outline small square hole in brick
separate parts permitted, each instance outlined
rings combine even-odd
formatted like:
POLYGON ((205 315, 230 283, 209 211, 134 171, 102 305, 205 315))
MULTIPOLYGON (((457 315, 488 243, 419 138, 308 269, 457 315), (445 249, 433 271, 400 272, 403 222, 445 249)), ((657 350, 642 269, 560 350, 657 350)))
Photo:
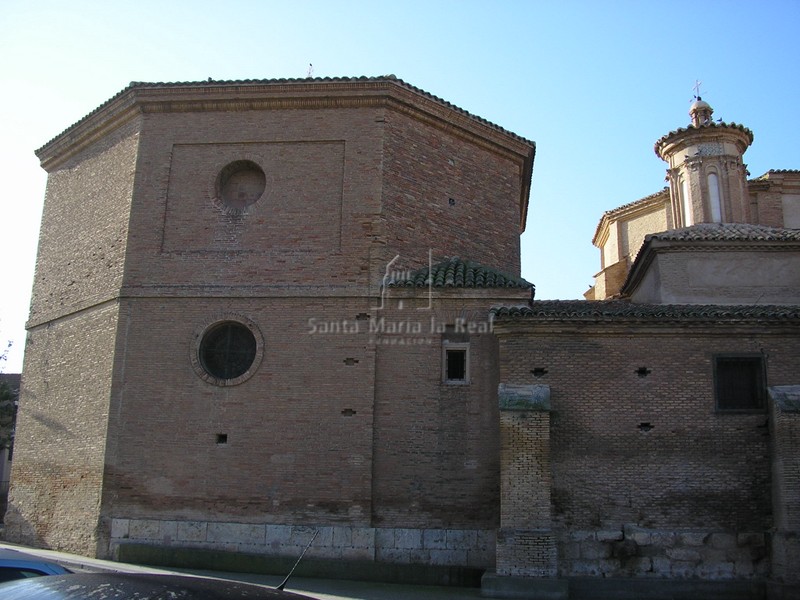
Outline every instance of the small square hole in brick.
POLYGON ((228 439, 228 435, 223 433, 221 433, 216 435, 216 443, 219 445, 223 445, 227 444, 228 439))

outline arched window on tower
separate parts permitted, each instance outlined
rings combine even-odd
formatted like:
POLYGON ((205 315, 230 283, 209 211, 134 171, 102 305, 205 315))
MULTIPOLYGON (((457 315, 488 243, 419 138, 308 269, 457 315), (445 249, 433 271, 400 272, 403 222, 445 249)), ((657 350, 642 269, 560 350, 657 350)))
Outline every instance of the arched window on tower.
POLYGON ((708 181, 709 203, 711 221, 715 223, 722 223, 722 214, 721 199, 718 176, 714 171, 708 174, 708 181))
POLYGON ((681 194, 683 225, 685 227, 693 225, 694 221, 691 206, 691 201, 690 201, 688 184, 687 180, 682 178, 681 181, 681 194))

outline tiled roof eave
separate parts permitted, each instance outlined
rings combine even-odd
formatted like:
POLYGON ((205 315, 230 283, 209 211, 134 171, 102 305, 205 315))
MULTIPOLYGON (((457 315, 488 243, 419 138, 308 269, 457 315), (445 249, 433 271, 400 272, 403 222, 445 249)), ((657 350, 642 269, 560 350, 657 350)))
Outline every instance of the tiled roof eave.
POLYGON ((258 94, 260 89, 265 92, 278 89, 300 91, 315 98, 313 91, 319 91, 318 98, 325 98, 327 92, 334 91, 341 93, 354 89, 365 90, 374 89, 378 92, 388 93, 392 89, 401 89, 425 102, 431 103, 462 117, 467 122, 527 147, 527 160, 532 162, 535 151, 535 143, 506 129, 391 75, 377 77, 299 78, 215 81, 160 83, 133 82, 88 114, 49 141, 36 151, 37 156, 52 154, 60 141, 79 137, 101 116, 112 121, 118 117, 117 112, 131 109, 146 103, 152 103, 151 110, 156 110, 160 99, 179 98, 194 90, 200 95, 191 102, 211 102, 215 100, 235 103, 258 94), (242 98, 236 97, 237 92, 242 94, 242 98))
POLYGON ((522 278, 512 276, 471 261, 453 257, 424 268, 415 270, 402 280, 387 281, 386 287, 404 289, 410 288, 423 289, 430 287, 437 289, 510 289, 529 290, 533 285, 522 278))
POLYGON ((748 128, 738 123, 711 122, 697 127, 690 125, 670 132, 658 139, 654 145, 654 151, 659 158, 663 158, 662 153, 664 146, 678 140, 711 131, 715 130, 721 133, 729 133, 742 136, 746 141, 747 147, 754 141, 754 133, 748 128))
POLYGON ((596 227, 592 242, 596 246, 604 225, 615 219, 636 214, 641 211, 645 211, 649 208, 665 201, 669 201, 669 188, 665 187, 660 190, 643 198, 604 212, 596 227))
POLYGON ((760 324, 800 328, 800 305, 664 305, 636 304, 622 300, 602 301, 539 301, 526 305, 492 307, 490 312, 496 322, 515 321, 598 324, 605 323, 635 323, 656 326, 668 326, 696 324, 729 327, 736 324, 747 325, 760 324))

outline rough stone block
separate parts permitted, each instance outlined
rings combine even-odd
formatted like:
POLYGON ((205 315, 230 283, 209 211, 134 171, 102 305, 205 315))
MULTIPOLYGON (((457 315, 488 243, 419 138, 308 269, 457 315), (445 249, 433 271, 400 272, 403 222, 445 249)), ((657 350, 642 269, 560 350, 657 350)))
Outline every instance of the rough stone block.
POLYGON ((724 549, 726 550, 735 548, 737 545, 737 536, 729 533, 714 533, 710 535, 708 542, 713 548, 724 549))
POLYGON ((576 530, 569 532, 567 538, 570 540, 580 542, 587 540, 591 540, 595 539, 595 532, 588 530, 576 530))
POLYGON ((375 554, 373 548, 359 547, 360 548, 352 547, 348 548, 340 548, 340 557, 345 560, 371 561, 375 559, 375 554))
POLYGON ((681 532, 678 536, 678 543, 687 546, 701 546, 705 544, 709 534, 706 532, 681 532))
POLYGON ((559 555, 562 559, 569 560, 575 560, 580 558, 580 544, 576 542, 569 542, 561 545, 559 555))
POLYGON ((580 552, 581 558, 586 559, 594 560, 610 558, 612 554, 612 549, 610 545, 594 541, 586 541, 580 544, 580 552))
POLYGON ((696 576, 696 570, 695 565, 697 564, 693 562, 675 561, 671 563, 670 573, 672 577, 680 579, 688 579, 696 576))
MULTIPOLYGON (((306 547, 312 538, 316 530, 316 527, 302 526, 291 526, 291 534, 289 543, 304 548, 306 547)), ((336 533, 334 530, 334 541, 336 538, 336 533)))
POLYGON ((447 536, 445 530, 435 529, 428 529, 423 531, 423 547, 426 549, 445 549, 447 546, 447 536))
POLYGON ((763 533, 753 532, 746 533, 739 533, 737 536, 737 545, 749 547, 757 547, 765 545, 765 537, 763 533))
POLYGON ((160 539, 160 521, 154 520, 131 520, 129 526, 129 534, 131 539, 140 540, 149 539, 151 540, 160 539))
POLYGON ((493 530, 477 530, 477 548, 491 549, 493 552, 496 545, 496 532, 493 530))
MULTIPOLYGON (((334 545, 333 539, 334 527, 321 527, 317 530, 318 533, 311 548, 330 547, 334 545)), ((267 535, 269 540, 269 525, 268 527, 267 535)))
POLYGON ((467 553, 467 561, 466 566, 486 569, 496 564, 494 548, 478 548, 480 549, 468 550, 467 553))
POLYGON ((116 519, 112 519, 111 528, 111 535, 112 539, 118 539, 127 538, 129 535, 129 531, 130 519, 116 519))
POLYGON ((625 538, 630 540, 641 546, 646 545, 650 545, 652 542, 652 537, 650 532, 641 530, 635 531, 626 532, 625 538))
POLYGON ((440 550, 436 549, 429 550, 429 564, 440 566, 449 565, 465 565, 467 562, 467 551, 464 549, 459 550, 449 549, 440 550))
POLYGON ((266 541, 266 526, 262 524, 232 523, 224 523, 218 522, 208 524, 207 535, 207 541, 231 545, 235 546, 239 544, 258 544, 265 545, 266 541))
POLYGON ((177 532, 177 540, 189 542, 203 542, 206 540, 207 532, 207 523, 199 521, 182 521, 178 523, 177 532))
POLYGON ((674 561, 681 561, 694 563, 696 564, 700 562, 702 557, 698 550, 691 548, 671 548, 666 551, 667 556, 674 561))
POLYGON ((622 530, 600 530, 595 533, 596 539, 601 542, 616 541, 622 540, 624 536, 622 530))
POLYGON ((596 561, 578 560, 580 561, 572 561, 569 574, 571 576, 596 576, 600 574, 600 567, 596 561))
POLYGON ((473 530, 446 530, 446 538, 447 548, 453 549, 475 547, 477 542, 477 532, 473 530))
POLYGON ((287 525, 266 525, 265 534, 268 542, 277 542, 282 544, 289 543, 291 539, 292 527, 287 525))
POLYGON ((738 578, 752 578, 755 574, 755 569, 753 563, 749 560, 743 560, 734 562, 734 576, 738 578))
POLYGON ((639 546, 632 540, 628 540, 630 539, 612 543, 612 556, 624 560, 637 556, 639 553, 639 546))
POLYGON ((375 539, 376 547, 386 549, 390 549, 395 547, 395 530, 388 528, 380 528, 376 530, 376 537, 375 539))
POLYGON ((730 579, 734 577, 735 565, 730 562, 704 563, 697 567, 697 575, 703 579, 710 579, 714 580, 719 579, 730 579))
POLYGON ((672 561, 666 557, 660 556, 662 557, 654 557, 651 559, 652 569, 653 573, 657 575, 665 577, 671 575, 672 565, 672 561))
POLYGON ((373 550, 375 546, 375 529, 371 528, 353 528, 351 536, 351 543, 354 548, 368 549, 373 550))
POLYGON ((613 574, 618 574, 621 569, 621 562, 617 559, 603 559, 598 561, 598 566, 602 575, 607 576, 613 574))
POLYGON ((624 561, 624 569, 634 575, 641 576, 653 572, 653 562, 651 558, 647 557, 636 557, 624 561))
POLYGON ((651 544, 657 546, 664 548, 669 548, 673 547, 676 543, 676 534, 672 532, 661 532, 655 531, 651 533, 651 544))
POLYGON ((177 529, 178 521, 161 521, 160 526, 160 538, 166 543, 170 543, 177 538, 177 529))
POLYGON ((351 527, 342 527, 338 526, 332 528, 333 532, 333 545, 344 548, 349 547, 353 545, 353 532, 351 527))
POLYGON ((416 529, 397 529, 395 532, 395 547, 401 549, 418 549, 422 548, 422 530, 416 529))

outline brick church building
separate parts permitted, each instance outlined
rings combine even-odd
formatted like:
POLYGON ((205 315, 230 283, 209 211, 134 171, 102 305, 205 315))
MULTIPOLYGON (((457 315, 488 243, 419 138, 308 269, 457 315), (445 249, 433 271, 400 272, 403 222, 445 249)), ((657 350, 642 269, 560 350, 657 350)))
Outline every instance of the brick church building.
POLYGON ((520 235, 526 223, 535 144, 391 76, 375 78, 133 84, 37 151, 49 176, 31 307, 6 532, 10 540, 122 560, 264 567, 298 555, 316 533, 308 555, 310 568, 347 563, 384 578, 483 584, 486 596, 579 597, 586 580, 725 587, 754 597, 797 585, 800 465, 797 461, 800 270, 800 173, 774 172, 748 182, 742 156, 753 135, 744 127, 711 122, 709 105, 697 100, 692 125, 663 137, 655 149, 670 166, 670 189, 603 215, 595 238, 604 262, 586 302, 533 301, 532 285, 520 277, 520 235))

